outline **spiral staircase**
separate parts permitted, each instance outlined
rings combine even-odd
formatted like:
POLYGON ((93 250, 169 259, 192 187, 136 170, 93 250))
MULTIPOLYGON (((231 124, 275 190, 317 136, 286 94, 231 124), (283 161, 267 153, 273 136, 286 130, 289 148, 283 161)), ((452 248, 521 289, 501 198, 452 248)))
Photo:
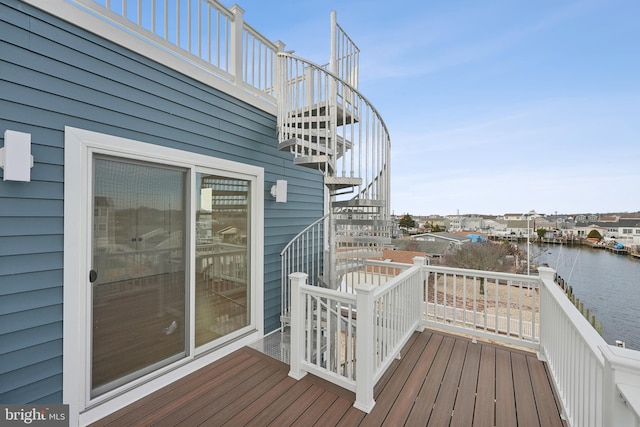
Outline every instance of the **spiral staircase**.
POLYGON ((323 174, 326 198, 325 216, 319 219, 297 235, 282 251, 282 326, 289 322, 290 297, 289 274, 300 271, 308 274, 307 284, 350 291, 345 275, 365 268, 365 259, 381 256, 382 247, 390 242, 391 232, 389 198, 390 189, 389 176, 390 144, 388 130, 379 113, 357 89, 359 49, 337 23, 333 12, 331 61, 325 66, 320 66, 289 53, 279 52, 277 61, 278 113, 277 121, 279 149, 293 154, 295 164, 317 170, 323 174))

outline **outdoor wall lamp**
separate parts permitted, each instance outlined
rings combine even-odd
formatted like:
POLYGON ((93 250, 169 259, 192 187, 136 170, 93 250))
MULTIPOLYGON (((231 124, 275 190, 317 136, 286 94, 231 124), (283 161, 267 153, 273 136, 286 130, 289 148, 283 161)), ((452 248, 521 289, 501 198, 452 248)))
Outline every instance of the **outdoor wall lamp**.
POLYGON ((5 130, 4 135, 4 147, 0 148, 0 166, 3 170, 3 181, 17 181, 30 182, 30 171, 33 166, 33 157, 31 154, 31 134, 10 130, 5 130))
POLYGON ((276 202, 283 203, 287 203, 287 184, 288 184, 286 180, 277 180, 275 185, 271 186, 271 194, 276 200, 276 202))

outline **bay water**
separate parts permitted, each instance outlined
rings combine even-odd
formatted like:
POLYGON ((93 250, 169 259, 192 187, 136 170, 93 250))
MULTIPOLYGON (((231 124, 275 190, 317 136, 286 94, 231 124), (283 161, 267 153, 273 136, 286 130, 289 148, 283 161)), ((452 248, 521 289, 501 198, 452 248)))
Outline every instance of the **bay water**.
POLYGON ((542 246, 532 245, 530 262, 540 264, 545 262, 559 274, 573 289, 574 294, 602 324, 602 336, 608 344, 615 344, 616 340, 624 341, 628 349, 640 350, 640 259, 625 255, 618 255, 604 249, 595 249, 585 246, 543 245, 542 246))

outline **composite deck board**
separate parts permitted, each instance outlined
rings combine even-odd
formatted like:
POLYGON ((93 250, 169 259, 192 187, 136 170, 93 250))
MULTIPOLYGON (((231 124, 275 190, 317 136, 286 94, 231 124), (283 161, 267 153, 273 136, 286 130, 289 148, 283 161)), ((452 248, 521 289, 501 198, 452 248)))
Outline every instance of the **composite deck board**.
POLYGON ((397 402, 412 372, 419 357, 427 343, 429 336, 426 334, 420 334, 418 338, 413 341, 408 348, 405 346, 406 350, 397 364, 397 368, 394 370, 393 375, 379 393, 376 399, 376 403, 373 409, 369 415, 367 425, 381 425, 391 410, 397 402))
MULTIPOLYGON (((155 425, 172 426, 179 425, 188 418, 194 416, 198 418, 207 414, 211 407, 220 408, 226 401, 228 395, 235 389, 244 382, 249 380, 254 376, 261 376, 261 370, 262 366, 258 363, 255 363, 248 368, 236 373, 233 377, 233 381, 217 382, 212 382, 214 385, 203 390, 197 397, 186 400, 181 399, 155 411, 154 414, 145 418, 145 422, 155 425)), ((195 425, 192 423, 185 423, 185 425, 195 425)), ((256 358, 251 360, 256 362, 256 358)))
MULTIPOLYGON (((325 389, 320 396, 291 424, 292 426, 307 427, 318 421, 322 415, 328 411, 330 406, 334 404, 338 398, 335 394, 325 389)), ((351 404, 346 400, 347 405, 351 404)), ((330 425, 329 423, 324 425, 330 425)), ((346 411, 346 406, 344 411, 346 411)))
POLYGON ((480 354, 480 363, 478 375, 478 379, 477 392, 473 414, 473 425, 477 427, 488 426, 495 426, 495 348, 490 346, 482 346, 480 354))
POLYGON ((528 357, 527 362, 532 384, 538 414, 541 426, 559 427, 563 424, 556 414, 560 412, 557 402, 553 393, 553 385, 549 381, 548 373, 546 367, 536 359, 532 357, 528 357), (552 393, 548 393, 550 389, 552 393))
POLYGON ((269 425, 276 426, 288 426, 292 424, 303 414, 313 406, 323 393, 324 390, 320 387, 316 385, 313 385, 305 391, 302 395, 298 396, 292 404, 288 406, 288 408, 280 413, 277 417, 270 422, 269 425))
POLYGON ((507 349, 496 349, 496 406, 495 410, 497 426, 513 426, 517 425, 516 408, 514 394, 514 381, 510 353, 507 349))
POLYGON ((291 408, 298 397, 311 388, 314 385, 305 381, 299 381, 277 398, 266 408, 249 421, 248 425, 263 426, 268 425, 282 413, 291 408))
POLYGON ((243 376, 246 380, 238 383, 235 387, 231 389, 214 402, 210 403, 207 395, 202 396, 201 398, 192 400, 182 407, 180 413, 176 415, 174 425, 188 427, 204 423, 211 418, 221 423, 237 414, 236 408, 241 408, 242 404, 241 399, 251 394, 255 398, 259 397, 258 391, 274 385, 278 382, 277 368, 272 367, 262 368, 258 365, 258 370, 248 370, 243 376))
POLYGON ((382 424, 385 426, 394 427, 405 423, 410 412, 416 401, 417 396, 424 383, 426 377, 436 355, 439 347, 442 341, 442 335, 430 335, 430 339, 422 351, 418 360, 401 393, 382 424))
MULTIPOLYGON (((253 402, 260 398, 272 387, 276 386, 282 379, 281 371, 277 370, 269 374, 269 378, 258 385, 247 389, 243 388, 240 397, 235 396, 234 400, 222 409, 214 412, 207 410, 207 418, 205 424, 210 420, 215 420, 215 424, 219 425, 223 424, 243 411, 247 410, 253 402)), ((190 422, 192 418, 187 418, 183 424, 187 426, 195 425, 190 422)))
POLYGON ((425 425, 431 415, 439 389, 443 377, 455 342, 455 338, 448 336, 443 338, 433 363, 426 377, 422 387, 416 399, 416 404, 407 419, 407 425, 425 425))
POLYGON ((401 358, 395 361, 378 383, 374 393, 376 404, 369 415, 354 408, 355 394, 310 374, 297 381, 288 376, 289 366, 253 349, 246 347, 94 423, 99 426, 197 426, 274 426, 291 425, 303 427, 312 426, 492 426, 497 425, 520 426, 536 425, 555 427, 564 426, 546 367, 533 353, 483 342, 473 343, 467 338, 436 331, 425 331, 413 335, 401 353, 401 358))
POLYGON ((363 413, 363 412, 356 409, 352 406, 344 415, 336 425, 338 427, 345 427, 358 426, 362 425, 363 421, 367 414, 363 413))
MULTIPOLYGON (((383 375, 374 388, 374 399, 377 399, 381 395, 382 391, 387 385, 390 380, 394 377, 396 370, 400 368, 400 364, 392 364, 389 368, 383 375)), ((413 334, 410 338, 405 346, 402 350, 400 356, 401 360, 403 360, 408 352, 410 352, 414 345, 420 334, 413 334)))
POLYGON ((231 354, 212 364, 196 372, 137 401, 117 412, 92 424, 96 426, 112 426, 144 424, 146 418, 150 419, 156 412, 182 401, 187 401, 200 395, 206 394, 210 387, 215 386, 216 382, 231 379, 233 374, 251 365, 251 353, 238 353, 236 360, 231 354))
POLYGON ((464 365, 453 410, 451 424, 459 427, 472 426, 474 413, 471 409, 475 406, 479 372, 479 368, 481 352, 481 346, 477 345, 469 345, 467 349, 464 365))
POLYGON ((221 425, 236 426, 241 426, 248 425, 251 420, 259 413, 269 407, 271 403, 287 390, 296 384, 296 380, 287 376, 283 376, 278 384, 247 407, 247 410, 243 410, 239 412, 233 417, 221 425))
POLYGON ((516 412, 518 420, 518 425, 526 427, 540 427, 539 417, 537 413, 536 404, 527 363, 527 356, 522 354, 512 353, 511 355, 513 374, 514 393, 516 404, 516 412))
MULTIPOLYGON (((328 409, 326 412, 319 416, 315 422, 308 425, 311 425, 320 427, 331 426, 337 426, 341 420, 345 420, 345 415, 348 410, 353 407, 353 400, 342 397, 338 397, 328 409)), ((359 422, 365 414, 359 411, 360 415, 359 422)))
POLYGON ((433 425, 449 425, 451 420, 462 372, 468 344, 467 342, 460 340, 456 340, 453 350, 438 392, 431 416, 428 422, 433 425))

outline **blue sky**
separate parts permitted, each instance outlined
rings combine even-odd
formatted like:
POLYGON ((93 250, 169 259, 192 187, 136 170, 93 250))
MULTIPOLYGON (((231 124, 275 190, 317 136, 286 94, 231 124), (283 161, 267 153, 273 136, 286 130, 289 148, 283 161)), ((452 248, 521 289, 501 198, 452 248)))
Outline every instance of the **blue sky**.
POLYGON ((385 2, 376 0, 358 1, 283 1, 239 0, 247 22, 271 40, 281 40, 298 55, 318 63, 328 62, 331 11, 336 10, 339 23, 361 49, 360 90, 380 112, 392 135, 392 210, 397 214, 496 214, 535 211, 545 213, 599 213, 615 211, 640 212, 640 0, 525 1, 474 1, 468 0, 385 2))

